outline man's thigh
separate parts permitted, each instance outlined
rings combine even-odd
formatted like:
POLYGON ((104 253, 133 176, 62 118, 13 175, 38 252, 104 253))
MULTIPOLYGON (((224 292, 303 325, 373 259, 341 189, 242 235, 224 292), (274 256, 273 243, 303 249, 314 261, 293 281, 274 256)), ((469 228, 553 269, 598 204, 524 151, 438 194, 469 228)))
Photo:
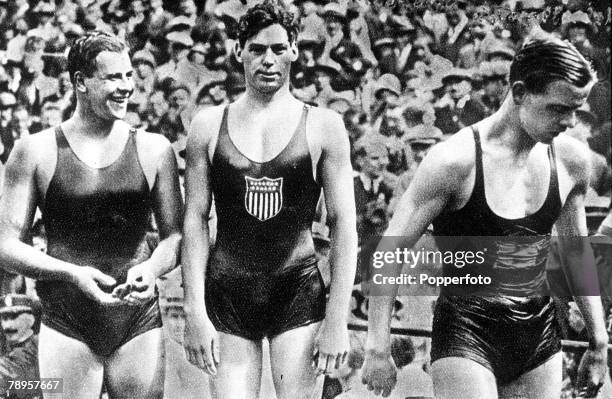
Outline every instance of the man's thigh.
POLYGON ((481 398, 495 399, 498 397, 496 380, 494 375, 489 369, 474 361, 466 358, 456 357, 446 357, 437 360, 431 365, 435 397, 438 399, 454 399, 458 398, 467 399, 483 399, 481 398))
POLYGON ((557 399, 561 396, 562 376, 562 354, 560 351, 538 367, 525 373, 512 382, 499 387, 500 398, 509 399, 557 399))
POLYGON ((116 350, 105 362, 105 381, 109 396, 113 399, 125 398, 134 399, 142 398, 159 399, 163 398, 163 391, 165 372, 165 349, 163 341, 162 328, 155 328, 135 337, 116 350))
POLYGON ((40 378, 63 378, 63 394, 44 393, 44 399, 98 399, 100 395, 104 372, 102 359, 93 353, 86 344, 63 334, 42 324, 40 329, 38 355, 40 374, 40 378))

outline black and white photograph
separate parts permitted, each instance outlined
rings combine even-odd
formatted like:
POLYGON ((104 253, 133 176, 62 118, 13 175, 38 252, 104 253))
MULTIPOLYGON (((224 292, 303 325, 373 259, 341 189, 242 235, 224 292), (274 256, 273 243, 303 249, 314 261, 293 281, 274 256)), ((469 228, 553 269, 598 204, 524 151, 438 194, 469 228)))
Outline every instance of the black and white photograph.
POLYGON ((601 0, 0 0, 0 399, 612 399, 612 165, 611 62, 612 4, 601 0))

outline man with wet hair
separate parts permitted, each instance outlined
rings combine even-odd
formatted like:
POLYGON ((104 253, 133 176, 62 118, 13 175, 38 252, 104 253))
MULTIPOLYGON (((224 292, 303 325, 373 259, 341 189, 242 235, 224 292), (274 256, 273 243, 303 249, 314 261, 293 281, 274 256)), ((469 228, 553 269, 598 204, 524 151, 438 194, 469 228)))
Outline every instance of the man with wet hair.
POLYGON ((348 136, 338 115, 328 110, 309 107, 292 96, 289 90, 290 65, 299 57, 296 42, 297 28, 292 15, 268 0, 249 9, 239 22, 238 40, 234 49, 236 58, 243 66, 247 91, 233 103, 204 109, 193 120, 187 146, 185 237, 183 248, 183 274, 186 322, 184 346, 188 360, 210 374, 214 398, 258 398, 262 371, 262 341, 268 339, 273 381, 278 399, 306 398, 312 395, 317 373, 329 373, 344 361, 349 347, 347 324, 349 302, 355 272, 357 239, 348 136), (318 269, 311 229, 322 188, 325 195, 331 239, 330 259, 332 274, 327 305, 323 280, 318 269), (207 223, 213 193, 218 217, 216 245, 211 249, 207 223))
POLYGON ((162 398, 165 367, 160 315, 155 279, 175 267, 179 250, 182 207, 174 155, 169 143, 163 136, 135 130, 121 119, 126 115, 129 98, 133 91, 133 73, 127 46, 114 35, 93 31, 75 41, 68 55, 68 68, 76 97, 76 108, 72 117, 59 125, 18 141, 9 159, 0 207, 0 262, 4 268, 37 280, 37 291, 42 303, 42 325, 40 330, 38 358, 41 378, 63 378, 63 398, 99 398, 103 383, 111 398, 162 398), (37 206, 41 211, 47 235, 47 255, 25 243, 37 206), (152 214, 155 218, 160 240, 154 250, 148 244, 152 214))
MULTIPOLYGON (((595 291, 598 284, 592 251, 588 241, 584 204, 589 172, 587 147, 561 133, 575 123, 575 112, 586 100, 594 80, 590 65, 571 44, 548 36, 542 36, 528 41, 517 54, 510 70, 510 90, 499 110, 489 117, 460 131, 446 141, 431 149, 399 203, 386 235, 403 238, 393 243, 410 248, 432 222, 441 249, 461 250, 463 244, 482 250, 484 239, 470 241, 470 237, 494 237, 495 246, 488 248, 484 264, 463 268, 447 262, 443 267, 444 276, 485 275, 493 277, 493 285, 443 288, 434 312, 432 340, 432 372, 436 398, 482 398, 513 397, 560 398, 562 376, 562 362, 559 331, 550 297, 541 296, 551 231, 555 224, 564 258, 565 272, 585 321, 590 341, 579 368, 578 396, 595 397, 605 378, 608 340, 600 298, 595 291), (454 236, 458 248, 445 248, 442 236, 454 236), (529 243, 527 249, 520 246, 526 239, 529 243)), ((370 389, 387 397, 395 384, 396 369, 389 354, 389 329, 393 295, 372 297, 363 379, 370 389)))

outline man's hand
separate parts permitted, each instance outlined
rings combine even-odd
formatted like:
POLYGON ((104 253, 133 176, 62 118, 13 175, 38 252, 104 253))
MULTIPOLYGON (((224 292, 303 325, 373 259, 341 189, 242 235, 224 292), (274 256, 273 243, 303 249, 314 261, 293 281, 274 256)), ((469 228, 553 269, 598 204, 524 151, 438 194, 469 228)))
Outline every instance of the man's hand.
POLYGON ((183 344, 187 359, 189 362, 203 370, 210 375, 216 375, 217 369, 220 359, 218 334, 209 318, 205 314, 185 315, 185 325, 184 340, 183 344))
POLYGON ((590 348, 586 350, 580 362, 578 370, 578 377, 576 385, 575 394, 576 397, 585 398, 592 398, 596 397, 600 389, 603 385, 607 370, 607 344, 594 350, 590 348))
POLYGON ((85 295, 99 304, 111 306, 118 305, 123 303, 120 299, 110 294, 103 291, 100 286, 110 287, 116 284, 115 279, 103 273, 99 270, 92 267, 84 266, 78 266, 72 273, 72 281, 85 295))
POLYGON ((148 260, 134 266, 128 270, 127 277, 125 283, 118 285, 113 291, 113 295, 131 305, 137 306, 148 302, 155 294, 155 282, 156 278, 152 266, 148 260))
POLYGON ((337 370, 341 364, 345 362, 350 347, 347 327, 345 323, 331 323, 326 320, 324 320, 315 339, 313 355, 313 366, 316 370, 317 374, 329 374, 335 369, 337 370))
POLYGON ((362 383, 367 385, 368 389, 378 395, 382 394, 383 397, 388 397, 391 393, 395 386, 397 381, 397 369, 389 351, 383 353, 367 349, 365 357, 364 364, 362 368, 362 383))

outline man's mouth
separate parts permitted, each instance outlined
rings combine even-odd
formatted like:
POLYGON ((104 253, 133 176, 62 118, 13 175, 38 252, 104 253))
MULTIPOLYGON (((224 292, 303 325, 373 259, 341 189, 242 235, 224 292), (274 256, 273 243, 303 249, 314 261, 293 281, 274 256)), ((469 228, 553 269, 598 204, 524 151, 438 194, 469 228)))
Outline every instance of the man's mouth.
POLYGON ((115 97, 111 97, 110 100, 111 101, 115 103, 123 105, 125 102, 126 104, 129 97, 127 96, 123 96, 117 97, 119 96, 113 96, 115 97))

